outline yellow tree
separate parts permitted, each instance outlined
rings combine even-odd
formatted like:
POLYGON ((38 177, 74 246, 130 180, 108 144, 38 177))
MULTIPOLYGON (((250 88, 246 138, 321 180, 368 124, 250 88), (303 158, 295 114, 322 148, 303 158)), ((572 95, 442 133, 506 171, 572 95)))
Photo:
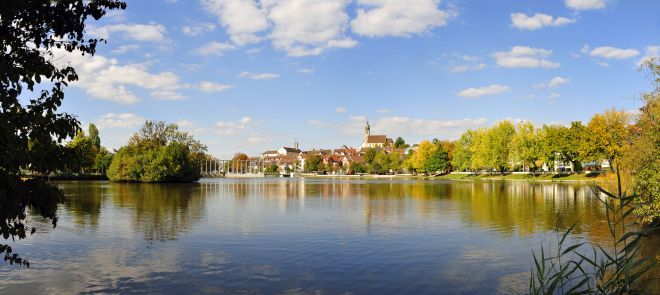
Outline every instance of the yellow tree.
POLYGON ((411 165, 416 171, 421 172, 429 172, 425 170, 427 161, 432 157, 438 147, 428 140, 424 140, 418 145, 409 160, 411 165))
POLYGON ((581 155, 583 159, 598 161, 605 159, 609 162, 612 169, 619 163, 616 161, 620 159, 630 138, 630 123, 631 119, 630 115, 622 110, 611 109, 603 113, 594 115, 588 124, 581 143, 581 155))
POLYGON ((487 150, 486 152, 489 156, 487 162, 491 168, 495 168, 504 173, 505 168, 509 166, 510 162, 511 141, 515 133, 515 127, 511 121, 506 120, 500 122, 490 129, 488 131, 486 145, 487 150))
POLYGON ((488 139, 487 137, 488 129, 482 128, 474 131, 472 138, 472 143, 469 149, 472 156, 471 159, 470 168, 473 170, 479 170, 487 167, 487 164, 489 160, 489 155, 487 143, 488 139))
POLYGON ((538 135, 534 126, 530 121, 517 123, 516 132, 513 137, 511 143, 511 159, 514 165, 521 164, 524 171, 529 171, 530 167, 535 166, 540 156, 540 151, 538 135))

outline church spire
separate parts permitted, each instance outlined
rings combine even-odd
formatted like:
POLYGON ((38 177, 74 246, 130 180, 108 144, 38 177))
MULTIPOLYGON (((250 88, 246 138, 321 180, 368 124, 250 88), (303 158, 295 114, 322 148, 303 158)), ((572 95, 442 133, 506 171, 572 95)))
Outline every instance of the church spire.
POLYGON ((365 137, 366 137, 370 135, 370 126, 368 121, 366 121, 366 125, 364 130, 365 132, 365 137))

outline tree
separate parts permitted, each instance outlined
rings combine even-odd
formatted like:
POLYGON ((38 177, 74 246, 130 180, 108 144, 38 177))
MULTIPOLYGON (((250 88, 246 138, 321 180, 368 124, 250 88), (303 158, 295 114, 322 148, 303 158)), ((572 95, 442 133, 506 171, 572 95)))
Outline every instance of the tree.
POLYGON ((464 171, 470 168, 473 154, 471 150, 471 147, 473 143, 473 138, 476 131, 468 130, 462 134, 460 138, 455 144, 453 156, 451 159, 451 164, 455 170, 464 171))
POLYGON ((585 135, 585 128, 580 121, 573 121, 570 128, 559 125, 543 125, 542 136, 541 158, 548 162, 556 160, 565 160, 571 162, 576 170, 581 170, 581 162, 580 151, 582 139, 585 135))
POLYGON ((93 168, 94 163, 98 150, 93 142, 92 138, 86 136, 84 131, 80 130, 76 135, 66 146, 72 154, 74 160, 68 168, 75 173, 83 173, 91 171, 93 168))
POLYGON ((352 162, 349 166, 348 171, 349 169, 348 173, 351 174, 366 173, 367 171, 367 170, 365 166, 361 164, 356 162, 352 162))
POLYGON ((114 181, 137 182, 190 182, 198 180, 201 176, 200 171, 201 163, 200 159, 206 159, 206 147, 200 143, 187 133, 178 130, 178 127, 174 124, 167 125, 163 122, 157 122, 147 121, 140 131, 132 136, 127 145, 119 149, 113 158, 107 173, 108 178, 114 181))
POLYGON ((450 169, 450 164, 449 157, 447 152, 442 145, 436 143, 435 148, 428 159, 426 160, 424 170, 429 173, 440 171, 446 172, 450 169))
POLYGON ((609 161, 612 170, 617 165, 616 161, 622 156, 625 146, 628 142, 630 133, 630 129, 629 124, 631 120, 630 115, 622 110, 619 111, 612 109, 600 114, 594 115, 588 124, 581 144, 581 156, 587 160, 599 161, 605 159, 609 161))
POLYGON ((472 155, 470 165, 470 169, 474 170, 478 170, 483 169, 488 167, 490 159, 490 153, 488 145, 487 147, 488 135, 488 129, 482 128, 476 130, 473 134, 472 139, 472 143, 470 147, 470 154, 472 155))
POLYGON ((394 148, 400 148, 407 149, 409 146, 402 137, 397 137, 394 143, 394 148))
POLYGON ((430 167, 428 164, 429 159, 432 157, 437 149, 437 146, 428 140, 423 140, 425 141, 421 141, 410 158, 411 167, 418 172, 424 173, 433 172, 433 171, 426 170, 430 167))
MULTIPOLYGON (((97 20, 104 16, 107 10, 125 9, 126 3, 113 0, 84 1, 80 0, 35 0, 31 1, 7 0, 0 5, 0 119, 0 200, 0 232, 4 238, 23 239, 28 231, 33 233, 37 229, 26 226, 26 208, 32 208, 32 212, 53 219, 54 226, 57 220, 55 215, 56 203, 62 194, 55 187, 38 180, 22 181, 21 167, 25 167, 47 173, 64 164, 61 144, 65 139, 74 137, 79 128, 79 123, 72 114, 57 112, 64 98, 64 90, 68 84, 78 79, 75 69, 69 66, 57 67, 53 60, 54 50, 65 51, 71 54, 94 54, 99 40, 84 37, 86 22, 90 17, 97 20), (41 84, 43 80, 46 89, 35 93, 35 87, 41 84), (32 165, 37 158, 49 160, 32 165)), ((11 247, 0 244, 0 251, 6 254, 5 259, 11 263, 28 265, 27 261, 12 253, 11 247)))
POLYGON ((101 146, 101 142, 98 129, 95 124, 89 124, 88 129, 89 137, 92 144, 97 150, 100 150, 101 146))
POLYGON ((517 125, 516 132, 512 138, 511 147, 512 145, 511 154, 511 159, 514 164, 521 163, 522 165, 523 171, 530 171, 530 167, 537 167, 537 162, 540 157, 540 146, 536 130, 531 122, 527 121, 528 122, 521 122, 517 125))
POLYGON ((515 127, 511 121, 506 120, 500 122, 487 131, 486 151, 484 151, 488 156, 487 162, 489 166, 503 172, 509 165, 512 138, 515 133, 515 127))
POLYGON ((364 159, 367 164, 371 164, 374 160, 376 156, 378 153, 378 149, 373 148, 369 148, 365 153, 364 159))
POLYGON ((636 201, 637 207, 634 212, 643 224, 660 224, 660 65, 652 58, 644 64, 644 68, 651 74, 654 90, 643 95, 645 103, 640 109, 639 116, 631 134, 631 144, 624 152, 624 165, 634 174, 633 186, 639 197, 636 201))
POLYGON ((445 140, 441 140, 436 143, 436 144, 440 146, 447 154, 447 157, 449 162, 447 166, 448 167, 443 168, 443 170, 447 171, 451 171, 453 170, 452 161, 455 151, 457 142, 455 141, 445 140))
POLYGON ((322 158, 318 155, 308 155, 306 159, 305 158, 304 171, 307 172, 316 172, 321 170, 322 168, 322 158))

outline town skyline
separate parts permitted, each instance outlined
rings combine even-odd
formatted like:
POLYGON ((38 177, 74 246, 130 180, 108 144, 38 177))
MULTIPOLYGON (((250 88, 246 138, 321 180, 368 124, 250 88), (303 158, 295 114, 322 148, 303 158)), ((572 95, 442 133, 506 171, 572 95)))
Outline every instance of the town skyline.
POLYGON ((90 36, 108 39, 93 57, 56 57, 58 63, 78 66, 80 79, 68 89, 62 110, 76 114, 82 124, 95 123, 101 131, 101 140, 110 148, 120 148, 145 120, 174 122, 209 146, 209 153, 219 158, 231 157, 236 151, 256 155, 266 150, 291 144, 297 138, 302 149, 348 146, 357 146, 361 142, 362 126, 369 119, 375 132, 415 143, 425 139, 457 139, 465 130, 486 127, 506 119, 531 121, 537 126, 589 120, 592 115, 613 108, 634 111, 642 105, 639 91, 650 87, 637 68, 642 59, 660 55, 660 36, 653 12, 660 8, 656 1, 636 2, 589 0, 480 3, 468 1, 416 0, 416 5, 404 7, 385 1, 326 1, 324 5, 304 0, 266 1, 208 0, 196 1, 150 0, 129 2, 129 10, 113 13, 86 28, 90 36))

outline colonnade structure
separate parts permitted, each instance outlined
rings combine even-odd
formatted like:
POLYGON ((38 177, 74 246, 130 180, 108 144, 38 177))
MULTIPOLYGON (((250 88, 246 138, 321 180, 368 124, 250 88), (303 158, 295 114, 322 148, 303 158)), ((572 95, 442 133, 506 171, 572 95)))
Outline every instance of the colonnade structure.
POLYGON ((265 163, 263 159, 259 158, 253 158, 255 159, 241 160, 234 159, 228 160, 222 160, 218 159, 206 160, 201 167, 201 173, 203 177, 223 177, 230 176, 241 177, 239 176, 253 177, 264 176, 265 168, 265 163))

